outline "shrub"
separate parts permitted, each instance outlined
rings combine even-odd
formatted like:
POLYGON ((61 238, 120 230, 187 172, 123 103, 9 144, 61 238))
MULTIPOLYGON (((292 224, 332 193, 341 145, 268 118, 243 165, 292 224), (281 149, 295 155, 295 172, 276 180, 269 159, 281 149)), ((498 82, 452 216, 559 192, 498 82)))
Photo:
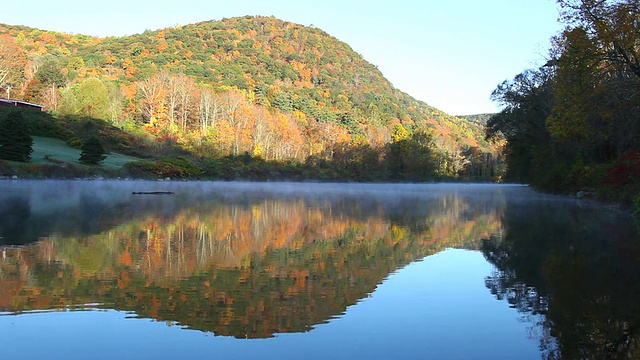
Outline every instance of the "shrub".
POLYGON ((640 210, 640 150, 632 150, 619 157, 609 169, 606 177, 604 181, 604 187, 603 191, 607 197, 633 204, 637 210, 640 210))
POLYGON ((196 177, 202 174, 203 172, 202 168, 190 161, 184 158, 180 157, 167 157, 169 158, 164 158, 157 162, 156 163, 156 168, 160 170, 160 176, 166 177, 185 178, 189 178, 196 177))
POLYGON ((636 185, 640 183, 640 150, 634 150, 626 153, 619 157, 618 159, 610 169, 606 178, 605 183, 609 185, 616 186, 636 185))
POLYGON ((71 147, 78 149, 81 149, 83 144, 82 140, 75 136, 72 137, 66 141, 66 144, 70 146, 71 147))
POLYGON ((143 160, 126 163, 124 167, 131 175, 139 177, 146 177, 150 175, 162 178, 168 177, 175 178, 195 178, 205 173, 201 167, 186 159, 181 157, 168 157, 154 162, 143 160))
POLYGON ((211 159, 205 159, 202 164, 203 171, 203 175, 210 178, 219 179, 228 179, 228 175, 227 173, 228 167, 222 160, 213 158, 211 159))
POLYGON ((150 161, 144 160, 129 162, 124 164, 123 167, 132 177, 145 178, 154 175, 154 169, 155 163, 150 161))

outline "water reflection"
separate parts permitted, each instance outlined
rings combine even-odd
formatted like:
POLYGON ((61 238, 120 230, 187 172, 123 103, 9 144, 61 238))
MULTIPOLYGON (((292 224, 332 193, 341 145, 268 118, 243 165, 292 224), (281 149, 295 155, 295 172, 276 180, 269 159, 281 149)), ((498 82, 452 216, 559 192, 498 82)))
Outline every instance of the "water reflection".
POLYGON ((498 299, 504 300, 532 321, 532 331, 538 334, 544 359, 621 359, 640 358, 638 327, 640 323, 640 281, 640 243, 637 230, 628 219, 612 213, 541 202, 526 207, 508 203, 503 217, 504 236, 492 237, 482 243, 482 250, 488 260, 497 267, 495 273, 486 279, 486 285, 498 299))
MULTIPOLYGON (((0 295, 0 315, 71 309, 112 309, 135 317, 152 319, 211 334, 245 338, 265 338, 284 333, 305 332, 335 318, 376 291, 398 285, 384 281, 399 269, 450 247, 478 251, 496 268, 483 284, 500 303, 515 309, 530 328, 530 337, 538 339, 543 358, 639 358, 637 327, 640 323, 640 237, 630 220, 593 205, 539 194, 518 186, 486 186, 204 183, 100 182, 46 182, 0 182, 0 295), (172 196, 138 196, 131 191, 174 191, 172 196)), ((460 301, 439 301, 452 304, 441 312, 457 319, 455 325, 442 321, 440 327, 470 325, 491 328, 498 324, 465 322, 491 306, 463 310, 465 297, 478 295, 450 284, 460 301)), ((457 281, 454 272, 479 270, 475 251, 464 257, 448 255, 447 261, 476 261, 475 265, 436 267, 443 273, 429 274, 430 286, 457 281)), ((412 287, 406 283, 392 293, 411 293, 412 287)), ((423 267, 413 267, 413 280, 421 279, 423 267)), ((455 344, 455 331, 449 334, 455 344)), ((408 323, 418 326, 420 319, 408 323)), ((434 337, 440 328, 429 332, 434 337)))
POLYGON ((14 196, 9 196, 0 203, 0 219, 4 219, 0 224, 0 246, 3 239, 19 239, 29 232, 29 222, 31 215, 31 206, 28 198, 12 195, 14 196))
MULTIPOLYGON (((398 186, 392 193, 386 187, 368 186, 224 184, 162 184, 176 192, 176 197, 140 197, 131 195, 131 190, 150 183, 123 185, 108 182, 61 187, 63 201, 56 208, 41 198, 40 188, 23 187, 24 201, 31 202, 32 216, 26 220, 31 228, 42 222, 40 241, 28 246, 3 248, 0 263, 0 311, 12 313, 48 309, 59 309, 82 304, 133 312, 140 317, 147 317, 213 333, 241 338, 270 337, 277 333, 308 331, 314 326, 343 313, 347 307, 366 297, 393 271, 415 260, 451 247, 477 249, 479 239, 500 233, 505 197, 501 191, 479 192, 460 186, 444 191, 435 187, 398 186)), ((26 238, 6 232, 5 241, 17 236, 15 243, 22 243, 26 238)))

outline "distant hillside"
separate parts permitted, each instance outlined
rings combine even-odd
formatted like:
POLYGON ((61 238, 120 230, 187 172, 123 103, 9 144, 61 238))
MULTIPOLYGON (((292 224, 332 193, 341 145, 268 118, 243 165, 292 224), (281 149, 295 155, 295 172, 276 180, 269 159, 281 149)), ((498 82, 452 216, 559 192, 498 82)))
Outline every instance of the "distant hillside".
POLYGON ((101 118, 138 135, 145 135, 152 140, 176 142, 201 153, 238 154, 244 151, 271 159, 304 159, 310 156, 330 156, 340 144, 380 146, 408 136, 421 129, 431 134, 442 173, 456 175, 465 165, 464 152, 470 147, 494 154, 495 149, 485 142, 483 123, 450 116, 394 88, 378 69, 352 50, 349 46, 317 28, 307 27, 270 17, 253 17, 247 16, 175 27, 124 37, 97 38, 81 35, 70 35, 18 26, 0 25, 0 52, 13 54, 12 93, 26 100, 42 102, 55 112, 101 118), (210 145, 211 150, 202 150, 203 144, 210 145))
POLYGON ((479 124, 483 126, 485 126, 491 117, 496 114, 490 113, 486 113, 484 114, 477 114, 471 115, 459 116, 457 117, 461 119, 467 121, 471 123, 479 124))

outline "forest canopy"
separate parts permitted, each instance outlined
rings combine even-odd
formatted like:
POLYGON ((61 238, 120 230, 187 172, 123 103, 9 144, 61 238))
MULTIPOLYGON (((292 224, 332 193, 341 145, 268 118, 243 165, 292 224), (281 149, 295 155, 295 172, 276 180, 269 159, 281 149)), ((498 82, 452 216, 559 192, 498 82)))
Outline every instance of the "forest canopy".
POLYGON ((140 143, 161 153, 166 147, 177 146, 196 158, 248 155, 268 161, 304 163, 326 161, 332 164, 343 162, 343 154, 359 149, 382 162, 393 152, 391 144, 424 135, 429 141, 429 176, 397 173, 390 178, 421 180, 459 177, 497 180, 502 172, 499 146, 484 140, 482 123, 450 116, 394 88, 375 66, 367 62, 347 45, 321 30, 267 17, 247 16, 173 27, 130 36, 101 38, 60 33, 19 26, 0 25, 0 50, 9 55, 0 59, 0 72, 5 78, 0 84, 3 90, 11 89, 11 96, 45 105, 50 113, 68 117, 101 119, 141 139, 140 143))
POLYGON ((491 117, 487 125, 487 138, 506 138, 507 179, 530 183, 544 189, 562 192, 571 191, 599 192, 607 197, 640 203, 640 63, 640 1, 634 0, 602 1, 588 0, 558 0, 565 30, 553 39, 549 59, 546 65, 538 69, 527 70, 498 86, 491 96, 502 107, 501 112, 491 117))

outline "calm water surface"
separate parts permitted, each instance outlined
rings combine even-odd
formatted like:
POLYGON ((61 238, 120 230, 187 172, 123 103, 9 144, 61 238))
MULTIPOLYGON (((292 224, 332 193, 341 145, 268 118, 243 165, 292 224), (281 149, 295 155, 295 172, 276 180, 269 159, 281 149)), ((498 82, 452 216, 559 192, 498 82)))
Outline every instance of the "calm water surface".
POLYGON ((631 219, 591 203, 540 194, 520 185, 384 185, 263 183, 0 181, 0 332, 2 359, 257 358, 378 359, 513 359, 638 358, 640 315, 640 239, 631 219), (133 195, 132 191, 172 191, 174 195, 133 195))

